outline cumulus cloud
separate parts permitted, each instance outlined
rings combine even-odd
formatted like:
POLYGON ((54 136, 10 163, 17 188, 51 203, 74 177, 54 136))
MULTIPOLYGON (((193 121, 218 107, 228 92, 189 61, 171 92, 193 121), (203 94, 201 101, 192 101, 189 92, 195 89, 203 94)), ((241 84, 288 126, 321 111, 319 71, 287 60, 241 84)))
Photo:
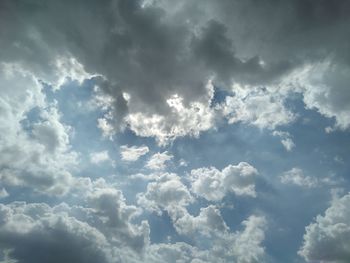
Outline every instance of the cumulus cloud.
POLYGON ((205 102, 191 101, 188 106, 184 105, 184 98, 176 94, 167 99, 166 101, 170 111, 165 115, 154 114, 150 115, 146 115, 141 112, 129 114, 126 120, 130 129, 134 131, 137 135, 145 137, 155 137, 159 145, 163 146, 171 142, 178 137, 182 137, 188 135, 195 137, 199 136, 200 132, 208 130, 215 126, 216 111, 210 107, 213 96, 213 88, 210 80, 207 86, 207 98, 205 102))
POLYGON ((335 118, 335 128, 344 130, 350 127, 350 108, 348 103, 350 96, 350 92, 348 91, 349 75, 350 69, 348 65, 341 63, 337 63, 332 59, 327 59, 324 61, 307 65, 298 72, 296 83, 302 87, 305 105, 310 109, 315 109, 324 116, 331 118, 335 118))
POLYGON ((325 211, 324 215, 318 215, 313 223, 312 223, 306 227, 306 232, 304 235, 304 242, 299 251, 299 255, 303 257, 309 262, 319 261, 320 262, 331 262, 344 263, 349 261, 350 257, 350 193, 340 198, 333 200, 330 207, 325 211))
POLYGON ((72 178, 70 171, 77 163, 77 153, 72 150, 70 144, 70 136, 71 128, 67 125, 61 122, 61 115, 55 103, 47 104, 45 95, 42 90, 43 88, 39 81, 34 75, 15 64, 6 64, 2 63, 0 67, 0 72, 1 88, 3 91, 0 96, 1 103, 0 124, 0 132, 7 135, 0 138, 0 152, 2 157, 0 163, 0 176, 3 185, 30 187, 35 191, 53 194, 62 194, 66 192, 70 185, 72 178))
MULTIPOLYGON (((15 203, 1 205, 0 228, 0 255, 19 262, 40 262, 39 255, 47 261, 102 262, 137 261, 154 262, 262 262, 264 255, 263 241, 266 222, 263 216, 250 216, 244 221, 242 230, 232 233, 225 222, 218 207, 209 205, 193 215, 186 208, 195 201, 194 195, 216 203, 229 194, 256 197, 255 181, 258 171, 248 163, 227 166, 221 170, 211 167, 192 170, 189 175, 190 188, 177 175, 164 173, 173 156, 167 152, 157 152, 146 163, 146 168, 163 173, 150 175, 146 192, 138 194, 137 203, 146 209, 158 212, 167 211, 178 233, 190 239, 196 234, 210 236, 210 249, 195 246, 199 243, 150 244, 148 223, 132 223, 143 210, 139 207, 127 204, 122 193, 105 182, 92 182, 85 178, 74 178, 73 173, 79 161, 79 154, 72 149, 71 140, 72 128, 66 124, 56 103, 47 101, 44 89, 56 92, 69 80, 76 84, 87 83, 95 85, 95 92, 90 102, 102 111, 93 119, 105 138, 114 139, 116 134, 128 128, 136 136, 155 138, 159 146, 169 145, 178 137, 191 136, 197 138, 202 133, 216 128, 225 120, 231 124, 242 123, 264 129, 279 137, 288 152, 295 147, 291 133, 281 132, 299 116, 289 105, 301 97, 306 108, 318 111, 322 115, 335 121, 334 126, 325 128, 328 133, 336 129, 345 130, 350 127, 349 90, 349 1, 305 0, 277 1, 208 1, 131 0, 84 1, 80 0, 45 1, 30 0, 3 0, 0 4, 0 62, 0 134, 0 162, 1 198, 26 188, 34 199, 37 193, 54 195, 59 198, 68 193, 82 206, 15 203), (215 87, 226 92, 224 98, 218 99, 214 93, 215 87), (61 251, 73 251, 69 256, 61 251), (289 97, 299 92, 300 97, 289 97), (41 252, 29 254, 29 250, 41 252)), ((347 261, 348 252, 344 247, 333 245, 336 254, 327 254, 322 244, 346 242, 346 217, 336 209, 336 202, 306 230, 304 245, 300 253, 308 260, 318 260, 316 252, 322 250, 325 260, 347 261), (340 217, 339 222, 327 214, 335 214, 340 217)), ((281 182, 310 188, 326 184, 333 184, 329 178, 308 176, 295 168, 282 175, 281 182)), ((119 149, 123 160, 133 162, 149 151, 147 147, 124 146, 119 149)), ((92 162, 97 164, 109 160, 108 154, 90 149, 92 162)), ((337 202, 346 209, 347 198, 337 202)))
POLYGON ((146 192, 138 195, 138 203, 143 206, 149 210, 159 213, 163 210, 171 211, 172 210, 177 209, 178 206, 185 206, 192 202, 193 198, 186 186, 182 183, 179 175, 166 173, 159 176, 154 182, 150 182, 147 186, 146 192))
MULTIPOLYGON (((151 259, 150 262, 163 262, 160 260, 166 260, 166 262, 190 262, 194 263, 215 262, 223 263, 228 262, 236 262, 240 263, 255 262, 265 262, 265 250, 261 243, 264 241, 267 224, 265 217, 251 216, 242 222, 243 230, 232 233, 224 233, 221 228, 217 233, 217 237, 209 240, 207 236, 205 240, 212 243, 209 250, 201 249, 196 246, 181 242, 164 244, 164 243, 151 245, 147 258, 151 259)), ((213 211, 210 207, 208 210, 213 211)), ((200 243, 200 239, 196 242, 200 243)))
POLYGON ((53 206, 43 203, 35 203, 15 202, 0 206, 0 247, 3 251, 7 251, 6 256, 10 260, 16 260, 20 262, 59 262, 63 261, 86 262, 138 262, 143 256, 143 252, 149 244, 149 227, 147 222, 143 221, 138 224, 132 222, 135 217, 139 216, 141 212, 140 208, 127 204, 121 191, 108 184, 102 178, 92 182, 89 178, 80 178, 75 185, 73 192, 79 193, 75 198, 82 205, 70 205, 63 203, 53 206))
POLYGON ((120 147, 120 151, 122 159, 122 160, 131 162, 136 161, 142 156, 148 153, 149 152, 149 148, 148 147, 143 145, 143 146, 138 147, 136 146, 132 146, 130 147, 126 145, 124 145, 120 147))
POLYGON ((166 167, 166 163, 172 159, 173 157, 174 156, 170 154, 166 151, 161 153, 160 152, 156 153, 150 157, 146 164, 146 167, 153 170, 164 170, 166 167))
POLYGON ((237 262, 259 262, 264 261, 265 251, 261 244, 265 237, 265 230, 267 226, 267 222, 265 218, 261 216, 252 215, 242 223, 245 228, 237 237, 234 244, 233 249, 233 253, 237 259, 237 262))
POLYGON ((206 236, 210 236, 215 235, 219 233, 227 233, 229 229, 222 217, 220 211, 217 207, 212 205, 200 209, 198 216, 193 216, 185 210, 179 211, 175 211, 178 213, 171 213, 171 216, 173 216, 174 226, 179 233, 189 235, 198 234, 202 234, 206 236))
POLYGON ((236 84, 231 88, 235 96, 227 96, 224 102, 218 106, 222 110, 223 114, 228 120, 229 123, 241 122, 257 126, 259 128, 265 128, 273 130, 277 127, 288 124, 295 120, 296 116, 284 106, 285 96, 277 91, 275 87, 244 86, 236 84))
POLYGON ((138 203, 142 206, 149 210, 155 211, 160 215, 164 210, 168 213, 175 229, 179 234, 193 241, 195 246, 181 243, 169 244, 155 244, 150 247, 150 257, 157 262, 160 253, 165 258, 169 258, 170 262, 182 261, 187 262, 210 262, 214 261, 221 262, 231 262, 231 261, 243 263, 248 262, 259 262, 264 261, 265 256, 265 250, 262 243, 265 238, 265 230, 267 226, 267 220, 262 216, 258 216, 252 215, 242 222, 243 230, 241 231, 232 232, 222 217, 220 209, 213 205, 202 207, 197 215, 193 215, 188 211, 187 206, 191 203, 195 201, 186 186, 180 181, 180 177, 174 174, 163 174, 159 178, 152 182, 148 183, 147 191, 138 195, 138 203), (182 247, 185 251, 180 251, 178 247, 182 247))
POLYGON ((227 194, 231 192, 237 195, 256 197, 255 186, 255 182, 258 171, 251 165, 245 162, 242 162, 237 165, 229 165, 220 171, 214 167, 196 169, 191 171, 189 178, 191 182, 191 190, 199 196, 211 201, 219 201, 227 194))
POLYGON ((36 204, 28 205, 24 203, 15 203, 11 205, 1 205, 0 245, 2 249, 9 250, 8 257, 19 262, 60 262, 64 261, 87 262, 110 262, 111 253, 111 249, 105 237, 96 229, 87 224, 65 214, 55 214, 51 208, 44 204, 36 204))

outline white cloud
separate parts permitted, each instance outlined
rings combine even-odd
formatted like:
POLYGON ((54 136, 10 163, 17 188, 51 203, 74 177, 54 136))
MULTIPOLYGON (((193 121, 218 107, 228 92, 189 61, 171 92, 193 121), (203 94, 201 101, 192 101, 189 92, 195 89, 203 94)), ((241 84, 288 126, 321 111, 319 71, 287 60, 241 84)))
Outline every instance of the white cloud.
MULTIPOLYGON (((267 222, 265 218, 260 216, 251 216, 242 222, 243 230, 232 233, 225 232, 227 226, 221 225, 222 217, 217 221, 217 213, 213 207, 202 209, 202 215, 196 219, 198 223, 202 223, 205 225, 195 225, 196 228, 202 228, 209 227, 213 224, 219 223, 216 231, 210 231, 213 236, 202 238, 200 235, 196 241, 196 245, 204 241, 209 249, 204 249, 196 246, 181 242, 164 244, 164 243, 156 244, 149 246, 149 252, 146 258, 146 262, 189 262, 193 263, 216 262, 220 263, 233 262, 242 263, 265 262, 265 250, 262 244, 265 237, 265 230, 267 226, 267 222), (214 212, 213 216, 204 216, 205 213, 211 213, 214 212)), ((198 236, 193 234, 192 238, 198 236)))
POLYGON ((305 175, 303 170, 299 168, 295 167, 290 170, 283 173, 280 177, 281 182, 284 184, 289 184, 296 185, 302 187, 308 188, 312 188, 324 186, 333 186, 338 185, 341 181, 339 178, 337 179, 334 174, 332 174, 328 176, 320 176, 318 177, 305 175))
MULTIPOLYGON (((160 258, 164 258, 171 262, 232 262, 232 261, 241 263, 252 262, 263 262, 265 255, 265 251, 262 245, 265 235, 265 231, 267 223, 264 217, 251 215, 247 220, 242 222, 244 229, 241 231, 231 232, 224 220, 219 209, 216 206, 212 205, 200 209, 199 214, 195 216, 190 214, 187 209, 187 206, 194 201, 185 185, 181 183, 180 178, 174 174, 165 174, 157 178, 155 182, 150 182, 147 187, 147 191, 138 195, 138 203, 142 206, 151 211, 156 211, 159 215, 163 211, 167 211, 175 229, 179 234, 193 240, 194 246, 182 243, 168 244, 155 244, 150 246, 148 256, 155 262, 160 262, 160 258), (179 251, 179 246, 183 249, 179 251)), ((246 167, 247 170, 251 169, 246 167)))
POLYGON ((233 253, 237 259, 237 263, 254 262, 259 262, 264 261, 263 259, 265 255, 265 251, 261 244, 265 237, 265 230, 267 226, 267 222, 265 218, 261 216, 252 215, 249 218, 242 222, 243 226, 245 227, 243 231, 239 233, 234 242, 233 249, 233 253))
POLYGON ((304 242, 298 253, 309 262, 331 262, 342 263, 349 262, 350 258, 350 193, 340 198, 333 200, 331 206, 325 211, 324 215, 318 215, 313 223, 312 223, 306 227, 306 232, 304 235, 304 242))
POLYGON ((160 152, 156 153, 150 157, 146 164, 146 167, 153 170, 164 170, 166 167, 166 163, 172 159, 173 157, 174 156, 170 154, 166 151, 161 153, 160 152))
POLYGON ((147 146, 143 145, 138 147, 136 146, 132 146, 130 147, 126 145, 124 145, 120 147, 120 151, 122 159, 122 160, 131 162, 136 161, 142 156, 148 153, 149 152, 149 148, 147 146))
POLYGON ((229 229, 222 217, 219 209, 212 205, 200 209, 198 216, 193 216, 188 213, 186 209, 181 209, 170 214, 174 223, 174 227, 180 234, 184 234, 192 236, 199 233, 206 236, 212 236, 218 234, 227 233, 229 229))
MULTIPOLYGON (((350 93, 348 88, 348 84, 350 80, 350 70, 349 66, 341 64, 336 64, 331 60, 326 60, 325 62, 312 64, 307 65, 298 72, 297 72, 294 80, 302 89, 304 98, 303 99, 307 108, 319 110, 318 111, 323 115, 329 118, 335 117, 336 122, 334 127, 344 130, 350 127, 350 107, 348 102, 350 98, 350 93)), ((329 132, 333 130, 333 128, 327 127, 329 132)))
POLYGON ((8 257, 19 262, 41 262, 42 258, 46 258, 50 262, 103 262, 107 263, 118 262, 139 262, 149 246, 149 226, 146 220, 134 224, 134 219, 142 213, 142 208, 127 204, 122 192, 113 185, 100 178, 94 181, 89 178, 77 178, 70 192, 70 200, 74 199, 74 203, 78 201, 78 205, 70 205, 66 203, 50 206, 45 203, 37 203, 15 202, 4 205, 0 203, 0 250, 10 250, 8 257), (42 251, 42 253, 33 253, 33 251, 42 251))
POLYGON ((101 129, 103 138, 107 138, 112 139, 112 137, 116 132, 111 124, 109 123, 107 118, 99 118, 97 121, 97 127, 101 129))
POLYGON ((304 187, 310 188, 318 186, 318 182, 317 178, 316 178, 309 176, 304 175, 304 173, 302 169, 298 168, 295 167, 288 171, 284 172, 282 176, 280 176, 280 179, 283 184, 292 184, 304 187))
POLYGON ((185 206, 192 202, 193 198, 185 185, 181 181, 180 177, 175 174, 170 174, 166 173, 161 175, 157 178, 155 182, 150 182, 147 186, 147 191, 144 193, 138 194, 138 204, 152 211, 155 211, 160 214, 162 210, 172 211, 173 210, 177 210, 177 207, 185 206))
POLYGON ((287 151, 292 151, 292 150, 295 146, 295 144, 292 139, 290 133, 281 131, 273 131, 273 136, 277 136, 281 138, 281 142, 284 147, 287 151))
POLYGON ((223 115, 227 118, 229 123, 241 122, 253 125, 259 128, 265 128, 273 130, 277 127, 288 124, 294 121, 296 117, 293 113, 284 106, 285 95, 283 93, 278 87, 272 86, 252 86, 248 85, 246 86, 235 83, 232 88, 233 96, 227 96, 224 102, 217 107, 222 110, 223 115))
POLYGON ((56 105, 47 103, 40 82, 29 72, 27 72, 18 65, 12 64, 1 64, 0 69, 0 81, 3 91, 0 95, 0 132, 7 135, 0 138, 0 153, 2 157, 0 161, 0 177, 4 186, 8 185, 24 187, 31 187, 34 191, 52 194, 62 194, 66 193, 71 183, 72 177, 69 171, 77 164, 77 153, 71 150, 69 139, 71 128, 60 121, 61 117, 56 105), (32 119, 28 114, 33 110, 37 110, 38 114, 38 119, 32 119))
POLYGON ((213 88, 210 81, 207 85, 207 99, 203 102, 193 101, 188 106, 184 105, 183 98, 178 95, 174 95, 166 100, 169 111, 167 115, 161 115, 157 114, 147 115, 141 112, 130 113, 125 120, 129 125, 130 129, 134 131, 138 136, 147 137, 155 137, 159 145, 166 145, 178 137, 191 136, 198 137, 201 132, 211 129, 215 126, 215 111, 210 106, 213 96, 213 88))
POLYGON ((98 152, 90 153, 90 159, 91 163, 95 164, 99 164, 105 162, 112 162, 112 161, 108 153, 108 151, 100 151, 102 152, 98 152))
POLYGON ((196 169, 191 171, 190 175, 190 179, 192 184, 192 191, 199 196, 203 197, 208 200, 214 201, 218 201, 222 199, 227 193, 232 192, 238 195, 244 195, 254 197, 256 196, 255 187, 255 183, 256 177, 258 173, 256 169, 246 162, 242 162, 237 165, 230 165, 226 167, 221 171, 213 167, 207 168, 202 168, 196 169))

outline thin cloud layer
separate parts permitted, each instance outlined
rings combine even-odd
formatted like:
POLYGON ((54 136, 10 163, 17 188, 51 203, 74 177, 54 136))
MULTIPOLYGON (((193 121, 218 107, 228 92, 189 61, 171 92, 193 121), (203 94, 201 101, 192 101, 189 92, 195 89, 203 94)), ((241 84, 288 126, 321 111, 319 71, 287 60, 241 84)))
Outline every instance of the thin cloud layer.
POLYGON ((139 146, 141 147, 133 146, 129 147, 126 145, 124 145, 120 147, 122 160, 129 161, 134 162, 132 161, 137 161, 140 157, 148 153, 149 152, 149 148, 146 146, 139 146))

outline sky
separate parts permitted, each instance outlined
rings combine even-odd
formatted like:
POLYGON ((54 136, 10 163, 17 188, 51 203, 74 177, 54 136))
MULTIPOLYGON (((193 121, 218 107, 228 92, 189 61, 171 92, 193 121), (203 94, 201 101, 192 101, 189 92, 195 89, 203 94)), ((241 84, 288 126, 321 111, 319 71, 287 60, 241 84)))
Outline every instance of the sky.
POLYGON ((245 0, 181 0, 177 1, 163 0, 1 0, 0 8, 0 263, 139 263, 209 263, 213 262, 258 263, 350 262, 350 2, 345 0, 245 0))

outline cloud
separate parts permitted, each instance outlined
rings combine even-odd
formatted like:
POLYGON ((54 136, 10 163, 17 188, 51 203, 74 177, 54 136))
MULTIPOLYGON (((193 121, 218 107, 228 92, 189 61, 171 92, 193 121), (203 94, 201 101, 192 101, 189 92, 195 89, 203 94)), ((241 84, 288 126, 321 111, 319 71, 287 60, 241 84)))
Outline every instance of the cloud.
MULTIPOLYGON (((172 9, 155 3, 143 6, 142 1, 117 0, 104 3, 90 3, 82 5, 79 1, 50 2, 44 5, 33 0, 25 4, 7 1, 2 5, 8 15, 2 17, 1 24, 7 25, 1 32, 1 49, 8 51, 0 57, 4 62, 19 63, 24 68, 31 71, 41 81, 57 86, 62 85, 62 79, 72 78, 81 82, 83 79, 94 78, 101 90, 112 98, 108 115, 99 119, 99 124, 105 136, 110 136, 126 127, 130 129, 140 136, 155 137, 162 146, 177 137, 189 135, 197 136, 202 132, 215 127, 213 110, 209 107, 211 99, 207 84, 211 80, 221 86, 230 88, 232 79, 237 82, 250 84, 267 83, 289 71, 291 67, 285 60, 276 62, 268 61, 264 62, 257 56, 258 50, 244 57, 237 56, 230 25, 220 20, 223 15, 213 12, 203 21, 194 21, 191 16, 186 16, 187 8, 184 2, 179 5, 184 7, 177 15, 173 17, 172 9), (70 5, 70 12, 65 12, 67 5, 70 5), (79 9, 79 20, 75 15, 79 9), (91 10, 100 10, 92 14, 91 10), (22 23, 21 16, 27 23, 22 23)), ((195 9, 204 14, 211 9, 212 4, 206 2, 202 11, 202 5, 197 5, 195 9)))
POLYGON ((2 157, 0 163, 0 176, 3 185, 26 187, 30 187, 36 192, 61 195, 68 191, 72 178, 69 170, 76 166, 77 162, 78 154, 71 149, 70 140, 71 127, 61 122, 61 115, 54 103, 47 103, 45 94, 43 92, 43 87, 37 78, 16 64, 6 64, 2 63, 0 66, 0 80, 3 91, 0 96, 1 103, 0 124, 0 132, 7 135, 0 138, 0 152, 2 157))
POLYGON ((292 139, 290 133, 282 131, 273 131, 272 135, 275 136, 277 136, 281 138, 281 142, 284 147, 288 152, 292 151, 295 146, 295 144, 292 139))
POLYGON ((324 186, 333 186, 337 185, 342 181, 339 179, 334 178, 334 175, 321 177, 321 176, 317 177, 313 176, 305 175, 303 170, 299 168, 295 167, 290 170, 283 173, 284 174, 280 176, 280 181, 284 184, 290 184, 306 188, 312 188, 324 186))
POLYGON ((200 209, 198 216, 193 216, 185 210, 179 211, 178 210, 176 214, 172 213, 169 215, 173 216, 174 226, 177 231, 181 234, 191 235, 192 236, 196 234, 200 234, 204 235, 208 237, 221 233, 227 233, 229 229, 223 219, 221 215, 220 210, 213 205, 200 209))
POLYGON ((147 146, 143 146, 145 145, 139 147, 135 146, 128 147, 127 145, 124 145, 120 147, 120 151, 122 159, 122 160, 131 162, 136 161, 142 156, 148 153, 149 152, 149 148, 147 146))
POLYGON ((8 251, 7 258, 20 262, 59 262, 63 261, 72 262, 126 262, 137 262, 143 257, 143 253, 149 244, 149 226, 145 220, 135 225, 132 221, 141 214, 141 209, 127 204, 121 191, 108 184, 102 178, 92 181, 88 178, 80 178, 71 191, 76 193, 74 201, 79 201, 79 205, 70 205, 63 203, 53 206, 43 203, 35 203, 15 202, 0 205, 0 250, 8 251))
MULTIPOLYGON (((167 262, 190 262, 194 263, 215 262, 223 263, 228 262, 236 262, 240 263, 253 262, 265 262, 265 250, 261 243, 262 243, 265 237, 265 231, 267 224, 265 217, 251 216, 242 222, 243 230, 232 233, 223 234, 220 229, 216 238, 212 239, 205 238, 210 244, 208 250, 199 248, 195 246, 182 242, 172 243, 164 243, 151 245, 146 262, 163 262, 160 260, 164 260, 167 262)), ((202 241, 197 240, 197 244, 202 241)), ((208 210, 213 211, 210 207, 208 210)))
POLYGON ((146 192, 138 194, 138 204, 152 211, 156 211, 158 213, 165 209, 166 211, 177 210, 178 205, 181 207, 190 204, 193 200, 193 198, 185 185, 181 181, 180 177, 175 174, 166 173, 161 175, 153 182, 148 183, 146 192))
POLYGON ((98 152, 90 153, 90 159, 91 163, 95 164, 99 164, 105 162, 112 162, 112 161, 108 153, 108 151, 100 151, 102 152, 98 152))
POLYGON ((184 98, 176 94, 166 100, 169 111, 166 115, 161 115, 157 114, 147 115, 141 112, 135 113, 130 113, 126 119, 130 129, 134 131, 138 136, 147 137, 155 137, 159 145, 163 146, 168 144, 178 137, 183 137, 187 135, 198 137, 201 132, 211 129, 215 126, 216 116, 216 111, 210 107, 213 96, 213 88, 210 80, 206 86, 207 90, 207 96, 206 101, 201 102, 195 101, 190 102, 188 106, 184 104, 184 98))
POLYGON ((343 130, 350 128, 350 108, 348 102, 350 98, 350 93, 348 90, 349 75, 350 69, 348 64, 338 63, 332 59, 327 59, 324 61, 307 65, 300 72, 297 76, 298 80, 297 83, 303 88, 303 99, 307 108, 316 110, 323 115, 329 118, 335 118, 335 128, 343 130))
POLYGON ((9 195, 6 189, 5 188, 1 188, 0 191, 0 199, 8 197, 9 195))
MULTIPOLYGON (((181 243, 169 244, 155 244, 150 246, 150 251, 148 255, 156 262, 160 252, 163 258, 169 258, 170 262, 182 260, 185 262, 213 262, 214 260, 218 262, 231 262, 231 261, 243 263, 248 262, 259 262, 263 261, 266 255, 262 243, 265 237, 265 231, 267 224, 266 219, 262 216, 257 216, 253 215, 242 222, 244 229, 241 231, 231 232, 223 218, 220 211, 216 206, 212 205, 200 208, 198 215, 193 215, 187 210, 187 206, 196 201, 191 195, 186 186, 180 181, 180 177, 174 174, 163 174, 153 182, 148 183, 146 192, 138 195, 138 204, 151 211, 154 211, 160 214, 164 211, 169 215, 175 229, 179 234, 194 242, 195 246, 181 243), (179 247, 183 248, 180 252, 179 247)), ((248 173, 249 168, 246 166, 246 172, 248 173)))
POLYGON ((265 255, 265 251, 261 244, 265 237, 265 230, 267 226, 267 222, 265 218, 261 216, 252 215, 248 218, 242 222, 243 226, 246 228, 240 233, 238 235, 233 246, 233 253, 237 259, 237 262, 241 263, 246 262, 259 262, 264 259, 265 255))
POLYGON ((245 162, 242 162, 237 165, 229 165, 220 171, 213 167, 196 169, 191 171, 189 178, 191 182, 191 190, 199 196, 211 201, 218 201, 231 192, 237 195, 256 197, 255 186, 255 182, 258 171, 251 165, 245 162))
POLYGON ((304 235, 304 242, 299 251, 299 255, 303 257, 309 262, 319 261, 322 262, 338 262, 336 263, 348 262, 350 258, 350 224, 349 226, 350 218, 350 193, 340 198, 338 198, 332 201, 331 206, 325 211, 324 215, 318 215, 313 223, 312 223, 306 227, 306 232, 304 235))
POLYGON ((44 204, 37 204, 29 205, 22 203, 15 203, 11 205, 1 205, 0 247, 5 250, 9 250, 8 256, 18 262, 28 263, 33 262, 60 262, 64 261, 85 262, 110 262, 111 250, 105 237, 96 229, 83 222, 79 221, 74 218, 64 214, 55 214, 51 208, 44 204))
POLYGON ((318 186, 318 182, 317 178, 312 177, 304 175, 304 171, 299 168, 292 168, 291 170, 284 172, 282 176, 280 176, 280 179, 283 184, 292 184, 297 185, 302 187, 311 188, 318 186))
POLYGON ((146 164, 146 167, 153 170, 164 170, 166 167, 166 162, 170 161, 173 157, 173 156, 166 151, 161 153, 160 152, 156 153, 150 157, 146 164))
POLYGON ((218 106, 222 111, 223 115, 227 118, 229 123, 241 122, 253 125, 259 128, 264 128, 272 130, 280 126, 288 124, 294 121, 296 117, 293 113, 284 106, 284 102, 285 98, 284 93, 280 94, 277 87, 270 86, 270 87, 262 86, 264 87, 256 86, 243 86, 235 83, 232 88, 233 96, 227 96, 224 102, 218 106))

